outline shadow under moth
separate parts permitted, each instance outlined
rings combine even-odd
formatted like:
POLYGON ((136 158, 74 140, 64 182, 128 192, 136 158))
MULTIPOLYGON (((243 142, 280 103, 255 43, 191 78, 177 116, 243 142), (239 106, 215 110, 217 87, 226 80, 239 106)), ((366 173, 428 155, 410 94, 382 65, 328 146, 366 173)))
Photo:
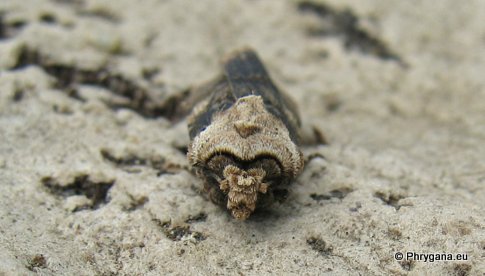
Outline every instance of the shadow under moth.
POLYGON ((279 90, 272 81, 262 63, 254 51, 250 49, 244 49, 228 55, 223 61, 223 74, 214 80, 195 88, 192 92, 196 103, 188 119, 190 142, 188 149, 188 159, 196 173, 204 182, 204 188, 213 202, 227 208, 235 219, 246 220, 256 209, 270 204, 275 201, 282 201, 287 195, 288 184, 302 171, 304 163, 302 154, 298 147, 300 122, 294 102, 279 90))

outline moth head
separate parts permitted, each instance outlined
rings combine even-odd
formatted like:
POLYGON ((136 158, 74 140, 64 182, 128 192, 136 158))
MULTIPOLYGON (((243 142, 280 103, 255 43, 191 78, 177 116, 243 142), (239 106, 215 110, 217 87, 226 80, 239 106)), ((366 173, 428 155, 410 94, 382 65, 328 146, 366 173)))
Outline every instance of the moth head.
POLYGON ((247 170, 241 169, 233 165, 229 165, 224 168, 223 174, 224 178, 220 183, 220 189, 228 195, 227 207, 231 212, 233 217, 240 220, 246 220, 255 209, 259 193, 266 193, 268 189, 268 184, 263 181, 267 173, 261 168, 252 168, 247 170))

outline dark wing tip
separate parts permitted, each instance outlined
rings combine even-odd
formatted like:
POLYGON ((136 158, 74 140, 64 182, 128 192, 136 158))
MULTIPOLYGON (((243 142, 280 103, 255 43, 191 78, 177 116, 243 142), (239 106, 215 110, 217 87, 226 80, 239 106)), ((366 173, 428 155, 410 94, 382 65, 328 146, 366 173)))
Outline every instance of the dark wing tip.
POLYGON ((230 52, 227 54, 226 54, 222 60, 222 62, 224 65, 230 62, 235 59, 247 59, 244 57, 250 56, 254 56, 259 59, 257 56, 256 51, 252 48, 248 46, 245 46, 241 48, 230 52))
POLYGON ((256 53, 253 49, 246 47, 248 48, 243 48, 228 55, 223 60, 224 72, 230 83, 234 80, 250 81, 256 78, 268 78, 268 74, 265 68, 260 59, 256 53))

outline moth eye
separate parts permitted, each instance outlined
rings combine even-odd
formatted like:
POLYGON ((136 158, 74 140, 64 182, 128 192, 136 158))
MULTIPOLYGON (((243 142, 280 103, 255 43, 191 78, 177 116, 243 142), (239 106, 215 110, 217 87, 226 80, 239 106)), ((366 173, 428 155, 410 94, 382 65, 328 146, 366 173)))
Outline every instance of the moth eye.
POLYGON ((266 179, 272 179, 277 178, 281 176, 281 170, 280 166, 276 160, 269 158, 262 158, 264 159, 257 160, 250 165, 251 168, 259 168, 263 169, 266 173, 266 179))
POLYGON ((235 165, 236 167, 236 163, 233 159, 233 158, 227 155, 216 155, 210 159, 207 163, 207 167, 214 172, 220 176, 222 176, 224 170, 226 166, 231 165, 235 165))

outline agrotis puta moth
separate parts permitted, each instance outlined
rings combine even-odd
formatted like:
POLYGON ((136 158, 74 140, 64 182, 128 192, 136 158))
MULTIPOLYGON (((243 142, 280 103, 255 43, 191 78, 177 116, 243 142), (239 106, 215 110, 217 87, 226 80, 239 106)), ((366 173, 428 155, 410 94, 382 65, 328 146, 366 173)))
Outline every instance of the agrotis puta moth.
POLYGON ((254 51, 250 49, 243 49, 228 56, 223 61, 223 74, 214 80, 196 88, 194 93, 198 95, 199 100, 188 119, 189 136, 191 141, 188 150, 188 158, 197 175, 203 179, 205 190, 213 202, 227 208, 235 219, 245 220, 258 208, 268 205, 274 201, 280 201, 287 196, 289 183, 302 171, 304 163, 301 151, 298 146, 300 122, 294 102, 274 85, 262 63, 254 51))

